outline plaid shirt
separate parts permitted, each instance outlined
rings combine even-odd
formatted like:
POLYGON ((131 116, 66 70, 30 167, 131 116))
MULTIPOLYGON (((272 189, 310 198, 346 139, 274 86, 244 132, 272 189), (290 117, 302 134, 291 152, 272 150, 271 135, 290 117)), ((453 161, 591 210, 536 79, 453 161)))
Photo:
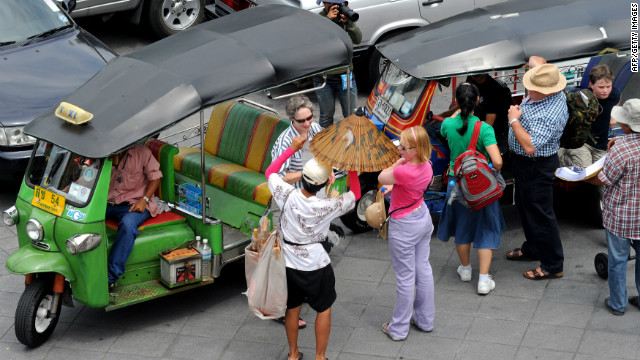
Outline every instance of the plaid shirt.
MULTIPOLYGON (((295 136, 300 136, 299 132, 292 125, 282 132, 275 142, 271 154, 271 158, 275 160, 291 145, 292 141, 295 136)), ((295 172, 302 171, 304 165, 302 161, 302 149, 296 153, 284 163, 278 174, 280 177, 284 177, 288 172, 295 172)), ((316 134, 322 130, 322 128, 318 123, 312 122, 308 135, 308 141, 310 141, 316 134)), ((292 185, 296 188, 301 190, 302 186, 301 180, 292 185)))
POLYGON ((522 110, 522 114, 520 122, 526 131, 530 134, 532 143, 536 151, 533 155, 527 155, 522 147, 515 137, 513 129, 509 128, 509 133, 508 140, 510 149, 515 153, 522 156, 533 157, 547 157, 556 154, 560 145, 560 138, 569 117, 565 94, 562 92, 548 96, 541 100, 537 101, 530 101, 529 97, 525 98, 520 106, 522 110))
POLYGON ((630 239, 640 240, 640 132, 619 137, 607 155, 604 166, 598 177, 606 186, 603 197, 603 226, 617 236, 630 239))

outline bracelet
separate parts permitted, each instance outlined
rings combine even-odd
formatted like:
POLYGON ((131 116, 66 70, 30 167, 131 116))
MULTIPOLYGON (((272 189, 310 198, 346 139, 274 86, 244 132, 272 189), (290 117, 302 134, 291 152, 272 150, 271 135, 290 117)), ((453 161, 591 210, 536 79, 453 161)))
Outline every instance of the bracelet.
POLYGON ((508 123, 509 127, 511 127, 514 122, 519 122, 519 119, 510 119, 508 123))
POLYGON ((143 195, 143 199, 147 202, 145 203, 149 204, 150 200, 148 197, 144 196, 143 195))

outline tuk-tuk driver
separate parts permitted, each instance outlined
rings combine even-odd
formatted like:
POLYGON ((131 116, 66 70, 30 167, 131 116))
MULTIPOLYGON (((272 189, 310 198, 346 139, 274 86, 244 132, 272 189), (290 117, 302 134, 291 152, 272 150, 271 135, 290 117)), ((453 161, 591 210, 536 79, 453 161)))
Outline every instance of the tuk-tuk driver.
POLYGON ((134 242, 138 234, 138 227, 145 221, 151 217, 155 217, 160 211, 152 197, 158 188, 162 174, 159 164, 148 147, 141 145, 136 145, 118 154, 119 161, 112 168, 108 197, 108 203, 106 211, 106 218, 118 221, 118 231, 108 258, 108 275, 109 287, 114 287, 119 277, 125 271, 125 264, 132 250, 134 242))

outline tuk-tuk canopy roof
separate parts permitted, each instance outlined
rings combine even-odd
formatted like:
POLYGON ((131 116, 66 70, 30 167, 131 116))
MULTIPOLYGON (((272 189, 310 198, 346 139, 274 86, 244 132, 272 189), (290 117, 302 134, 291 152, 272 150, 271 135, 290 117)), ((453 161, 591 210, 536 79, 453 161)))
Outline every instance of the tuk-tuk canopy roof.
POLYGON ((93 119, 85 125, 73 125, 54 116, 55 107, 38 117, 24 128, 27 134, 52 142, 84 156, 98 158, 112 155, 146 137, 156 133, 202 108, 254 92, 270 88, 305 76, 350 64, 352 59, 352 43, 346 32, 324 17, 290 6, 266 5, 241 11, 194 27, 112 60, 98 74, 63 100, 93 114, 93 119))
POLYGON ((579 0, 513 0, 492 6, 478 9, 422 27, 390 39, 377 46, 381 54, 411 76, 422 78, 435 78, 472 73, 482 73, 496 70, 519 67, 526 63, 531 55, 542 56, 550 62, 595 55, 608 47, 623 51, 630 48, 630 12, 629 3, 625 1, 579 0))

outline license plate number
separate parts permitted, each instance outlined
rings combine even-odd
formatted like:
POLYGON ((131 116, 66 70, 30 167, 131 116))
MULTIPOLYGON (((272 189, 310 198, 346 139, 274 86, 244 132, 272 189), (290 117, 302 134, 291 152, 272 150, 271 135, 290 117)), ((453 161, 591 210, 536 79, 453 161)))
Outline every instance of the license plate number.
POLYGON ((64 208, 66 199, 65 198, 43 188, 36 186, 34 190, 34 195, 31 203, 35 206, 46 211, 58 216, 61 216, 64 208))
POLYGON ((390 118, 393 108, 389 103, 380 97, 378 97, 377 101, 374 107, 372 112, 380 121, 386 124, 390 118))

